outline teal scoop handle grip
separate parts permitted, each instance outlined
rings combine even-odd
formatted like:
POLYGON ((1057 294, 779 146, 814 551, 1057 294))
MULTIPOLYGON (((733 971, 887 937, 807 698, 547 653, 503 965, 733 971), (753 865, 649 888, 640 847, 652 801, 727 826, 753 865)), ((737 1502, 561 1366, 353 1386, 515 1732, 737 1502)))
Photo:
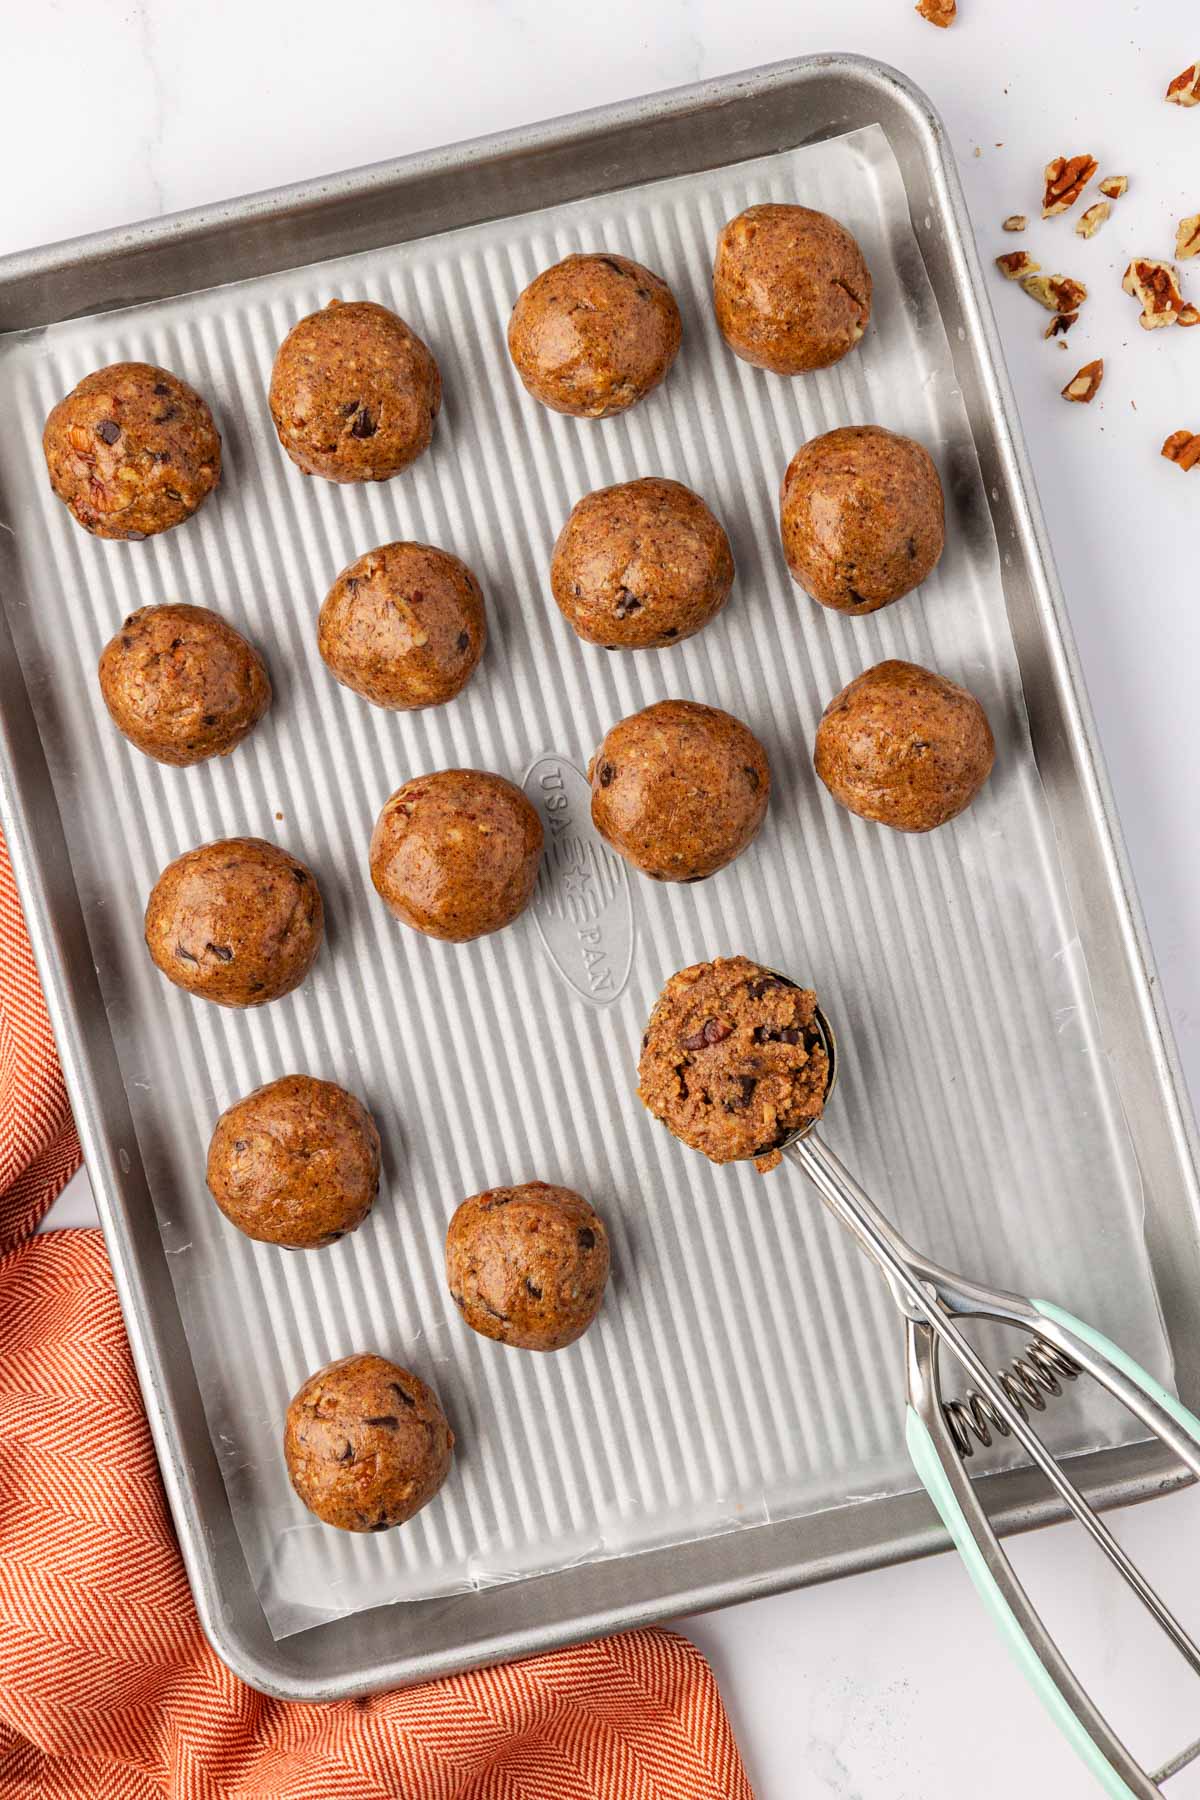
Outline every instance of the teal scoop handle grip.
POLYGON ((1037 1302, 956 1274, 914 1250, 818 1133, 805 1127, 786 1148, 826 1205, 880 1270, 905 1321, 907 1381, 906 1439, 914 1465, 980 1593, 1033 1687, 1106 1794, 1121 1800, 1161 1800, 1161 1783, 1200 1755, 1199 1740, 1153 1774, 1140 1765, 1090 1698, 1044 1626, 1002 1548, 964 1463, 963 1418, 985 1420, 1020 1443, 1037 1470, 1199 1677, 1200 1647, 1166 1604, 1032 1426, 1026 1407, 1038 1391, 1015 1380, 1011 1371, 995 1375, 959 1325, 963 1319, 987 1319, 1033 1335, 1025 1367, 1046 1373, 1046 1358, 1057 1350, 1063 1372, 1088 1374, 1119 1400, 1200 1479, 1200 1420, 1114 1343, 1051 1302, 1037 1302), (951 1356, 972 1383, 968 1404, 944 1405, 939 1378, 939 1353, 951 1356))
POLYGON ((1101 1790, 1115 1800, 1144 1800, 1144 1790, 1134 1790, 1117 1771, 1053 1679, 1034 1643, 984 1556, 968 1518, 953 1489, 926 1425, 910 1404, 906 1417, 906 1443, 912 1463, 963 1561, 972 1582, 998 1628, 1019 1668, 1056 1724, 1097 1779, 1101 1790))
MULTIPOLYGON (((1157 1783, 1200 1752, 1199 1744, 1152 1776, 1136 1760, 1095 1707, 1045 1629, 1000 1545, 962 1461, 942 1411, 936 1380, 936 1351, 925 1326, 910 1323, 910 1391, 917 1395, 906 1411, 906 1442, 913 1465, 966 1566, 970 1578, 1034 1692, 1096 1780, 1099 1791, 1118 1800, 1150 1800, 1164 1791, 1157 1783)), ((1061 1349, 1117 1397, 1200 1476, 1200 1419, 1114 1342, 1051 1302, 1033 1301, 1045 1340, 1061 1349)))

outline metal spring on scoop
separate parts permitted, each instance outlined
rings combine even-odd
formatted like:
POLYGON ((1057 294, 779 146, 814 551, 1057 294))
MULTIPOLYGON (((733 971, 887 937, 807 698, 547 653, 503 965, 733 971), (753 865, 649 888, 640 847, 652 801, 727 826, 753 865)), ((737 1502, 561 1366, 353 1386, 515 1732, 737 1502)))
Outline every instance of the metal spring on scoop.
MULTIPOLYGON (((1046 1395, 1058 1397, 1063 1392, 1062 1381, 1074 1381, 1080 1373, 1080 1365, 1058 1347, 1039 1337, 1029 1341, 1024 1353, 996 1372, 996 1378, 1014 1408, 1025 1418, 1029 1407, 1040 1413, 1046 1409, 1046 1395)), ((972 1389, 964 1397, 943 1403, 943 1412, 960 1456, 967 1460, 974 1452, 973 1436, 985 1449, 993 1443, 993 1434, 1006 1438, 1011 1435, 1010 1427, 986 1396, 972 1389)))

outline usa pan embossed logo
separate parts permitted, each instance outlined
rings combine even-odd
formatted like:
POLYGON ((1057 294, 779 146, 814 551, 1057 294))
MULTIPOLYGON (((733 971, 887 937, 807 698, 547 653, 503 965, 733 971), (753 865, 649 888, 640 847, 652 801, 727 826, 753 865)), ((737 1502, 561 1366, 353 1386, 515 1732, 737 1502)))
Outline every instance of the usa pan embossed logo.
POLYGON ((523 782, 524 791, 539 813, 545 831, 545 847, 532 909, 541 942, 556 971, 580 997, 598 1006, 611 1005, 625 989, 631 968, 634 934, 632 900, 626 867, 594 829, 590 811, 590 787, 585 775, 568 759, 549 753, 534 763, 523 782))

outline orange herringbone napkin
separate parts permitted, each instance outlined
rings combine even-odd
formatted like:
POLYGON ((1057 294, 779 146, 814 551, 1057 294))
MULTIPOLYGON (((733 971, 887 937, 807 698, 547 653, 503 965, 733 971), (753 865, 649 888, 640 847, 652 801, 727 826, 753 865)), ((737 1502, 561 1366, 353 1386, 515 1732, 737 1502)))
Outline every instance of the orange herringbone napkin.
POLYGON ((367 1700, 323 1706, 274 1702, 246 1687, 219 1663, 200 1632, 171 1528, 102 1240, 94 1230, 31 1236, 38 1219, 79 1161, 79 1151, 5 848, 0 837, 0 1800, 379 1800, 753 1800, 711 1671, 696 1647, 670 1632, 638 1631, 512 1665, 367 1700))

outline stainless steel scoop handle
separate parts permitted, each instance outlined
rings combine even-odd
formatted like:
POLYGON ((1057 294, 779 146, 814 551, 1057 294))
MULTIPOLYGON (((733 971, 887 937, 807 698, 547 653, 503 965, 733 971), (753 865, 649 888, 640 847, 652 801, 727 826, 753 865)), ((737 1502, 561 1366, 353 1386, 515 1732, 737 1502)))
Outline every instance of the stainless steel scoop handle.
POLYGON ((966 1472, 945 1416, 939 1378, 939 1352, 943 1347, 952 1354, 1072 1512, 1195 1671, 1200 1674, 1200 1650, 1047 1449, 954 1321, 954 1316, 987 1318, 1026 1329, 1056 1345, 1124 1404, 1200 1478, 1200 1422, 1117 1347, 1052 1304, 985 1287, 941 1267, 914 1251, 816 1132, 809 1129, 784 1150, 817 1189, 823 1201, 880 1269, 907 1323, 908 1445, 915 1464, 983 1597, 1040 1697, 1105 1789, 1119 1800, 1151 1800, 1162 1792, 1159 1784, 1200 1754, 1198 1742, 1152 1776, 1138 1764, 1095 1707, 1054 1644, 1018 1580, 966 1472))

